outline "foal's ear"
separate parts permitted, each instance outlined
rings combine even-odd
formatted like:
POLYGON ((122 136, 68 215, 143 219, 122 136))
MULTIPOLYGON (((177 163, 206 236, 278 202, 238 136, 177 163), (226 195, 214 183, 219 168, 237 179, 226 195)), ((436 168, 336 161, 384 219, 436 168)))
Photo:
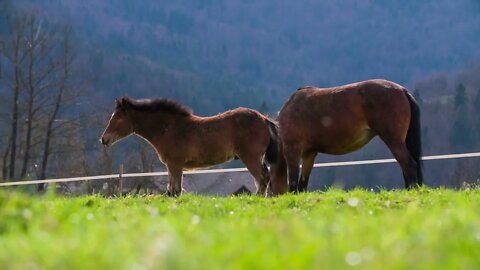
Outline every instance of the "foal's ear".
POLYGON ((116 107, 119 108, 127 108, 128 104, 129 104, 128 99, 129 98, 124 97, 120 97, 116 99, 116 107))

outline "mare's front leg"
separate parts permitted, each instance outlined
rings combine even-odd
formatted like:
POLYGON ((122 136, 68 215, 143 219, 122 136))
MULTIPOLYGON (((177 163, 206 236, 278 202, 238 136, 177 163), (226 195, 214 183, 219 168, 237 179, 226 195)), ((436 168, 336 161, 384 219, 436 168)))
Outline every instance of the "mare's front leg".
POLYGON ((177 197, 177 196, 181 195, 182 189, 182 179, 183 177, 182 168, 183 167, 176 164, 167 164, 168 175, 168 179, 167 194, 169 196, 177 197))
POLYGON ((283 150, 276 163, 270 164, 270 179, 269 186, 273 195, 279 195, 288 192, 287 170, 287 166, 283 155, 283 150))
POLYGON ((284 155, 287 165, 287 172, 290 192, 297 193, 298 191, 299 172, 300 160, 300 149, 294 146, 286 145, 284 147, 284 155))
POLYGON ((302 170, 298 187, 298 191, 301 192, 306 192, 308 188, 309 178, 310 175, 313 167, 316 154, 314 151, 313 153, 305 154, 303 155, 302 170))

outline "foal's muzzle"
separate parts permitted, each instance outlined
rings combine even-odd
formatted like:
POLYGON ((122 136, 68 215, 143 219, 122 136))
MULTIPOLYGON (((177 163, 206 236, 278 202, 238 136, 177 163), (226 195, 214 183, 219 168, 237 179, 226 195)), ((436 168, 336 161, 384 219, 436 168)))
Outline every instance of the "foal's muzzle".
POLYGON ((110 140, 105 138, 102 136, 100 139, 100 141, 103 145, 108 146, 109 146, 109 144, 110 140))

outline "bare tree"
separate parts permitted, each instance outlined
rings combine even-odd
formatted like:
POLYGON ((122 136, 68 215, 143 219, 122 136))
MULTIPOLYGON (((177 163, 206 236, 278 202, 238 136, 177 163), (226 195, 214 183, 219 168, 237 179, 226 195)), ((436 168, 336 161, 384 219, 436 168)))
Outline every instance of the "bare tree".
POLYGON ((8 148, 4 151, 9 154, 9 160, 8 169, 4 168, 8 166, 5 161, 3 170, 9 179, 14 179, 16 174, 15 174, 17 154, 17 147, 19 116, 19 106, 21 87, 22 65, 25 59, 26 55, 24 35, 28 18, 25 14, 11 18, 11 16, 6 16, 5 22, 8 29, 8 38, 2 44, 0 52, 12 67, 13 72, 11 81, 12 101, 10 124, 10 131, 8 143, 8 148))
POLYGON ((46 20, 32 13, 13 13, 9 16, 0 16, 0 20, 4 19, 7 23, 8 33, 3 33, 0 43, 0 58, 2 78, 8 76, 8 96, 11 100, 8 120, 8 134, 1 139, 9 138, 2 143, 2 174, 4 179, 25 178, 32 167, 32 163, 39 162, 40 166, 34 166, 38 177, 42 179, 46 177, 52 155, 62 145, 74 145, 65 143, 65 139, 71 135, 72 130, 77 130, 78 120, 75 116, 69 115, 67 106, 75 101, 84 85, 73 84, 72 72, 73 58, 71 38, 72 29, 67 27, 60 31, 58 26, 42 22, 46 20))
POLYGON ((52 79, 50 75, 55 71, 55 66, 52 60, 52 51, 53 47, 49 33, 42 29, 42 21, 32 15, 28 18, 27 29, 27 52, 28 56, 27 65, 27 69, 23 84, 25 85, 26 99, 26 120, 25 143, 23 151, 23 161, 21 171, 21 179, 25 178, 29 164, 32 150, 32 141, 35 118, 39 113, 45 103, 46 98, 42 96, 44 90, 51 85, 52 79))
MULTIPOLYGON (((73 57, 71 50, 71 44, 70 40, 71 34, 71 28, 67 28, 64 32, 62 39, 61 76, 58 84, 58 88, 55 95, 52 109, 47 117, 47 124, 45 130, 45 140, 43 148, 42 160, 40 172, 40 179, 45 179, 49 159, 51 152, 51 142, 55 128, 54 124, 57 117, 64 102, 64 98, 68 89, 69 91, 68 81, 70 78, 71 72, 71 68, 73 57)), ((45 186, 41 185, 38 188, 41 190, 45 186)))

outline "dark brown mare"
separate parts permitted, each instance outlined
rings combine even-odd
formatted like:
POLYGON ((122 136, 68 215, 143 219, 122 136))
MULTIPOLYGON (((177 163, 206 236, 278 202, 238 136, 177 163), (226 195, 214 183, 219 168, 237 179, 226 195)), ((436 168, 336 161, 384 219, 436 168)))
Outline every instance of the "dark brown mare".
POLYGON ((288 184, 291 192, 306 191, 314 160, 318 152, 337 155, 349 153, 361 148, 377 135, 385 142, 402 169, 406 188, 410 188, 423 185, 421 157, 420 113, 418 105, 407 89, 398 84, 384 80, 370 80, 331 88, 302 87, 292 94, 278 114, 279 134, 282 142, 280 149, 284 157, 273 169, 272 176, 272 186, 285 187, 281 192, 286 190, 286 183, 288 175, 288 184), (299 180, 300 162, 302 163, 301 175, 299 180))
POLYGON ((265 116, 254 110, 245 108, 239 108, 209 117, 201 117, 193 115, 191 110, 176 102, 166 99, 142 100, 135 100, 125 97, 116 100, 116 107, 106 128, 101 138, 102 144, 108 146, 129 135, 135 134, 143 138, 151 144, 155 149, 161 162, 166 165, 168 172, 168 195, 177 196, 182 193, 182 170, 209 167, 236 158, 241 159, 255 179, 258 194, 266 194, 267 186, 270 179, 264 157, 269 162, 275 161, 278 151, 277 130, 275 124, 265 116))

